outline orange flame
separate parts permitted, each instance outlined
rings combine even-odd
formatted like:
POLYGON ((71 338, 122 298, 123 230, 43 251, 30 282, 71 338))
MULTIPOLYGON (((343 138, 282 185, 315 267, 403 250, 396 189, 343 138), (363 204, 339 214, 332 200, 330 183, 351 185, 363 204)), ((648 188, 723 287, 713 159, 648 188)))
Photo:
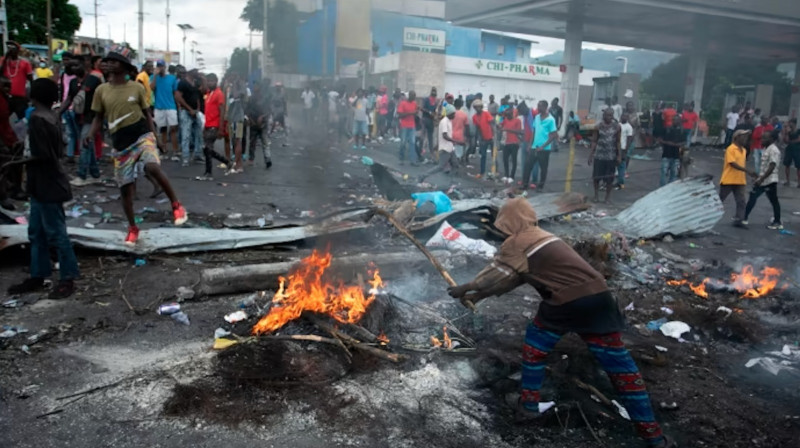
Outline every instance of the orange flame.
MULTIPOLYGON (((783 273, 780 269, 772 267, 765 267, 760 272, 761 276, 755 276, 752 265, 745 265, 739 273, 732 273, 730 286, 735 290, 740 293, 742 298, 756 298, 765 296, 775 289, 779 280, 779 276, 783 273)), ((700 284, 694 284, 685 279, 677 280, 668 280, 667 283, 674 286, 687 285, 697 295, 704 298, 709 297, 705 286, 713 280, 707 277, 700 284)))
POLYGON ((778 278, 782 272, 779 268, 766 267, 761 270, 761 277, 758 277, 753 274, 754 271, 752 266, 746 264, 743 268, 741 273, 732 273, 731 278, 734 288, 743 294, 742 298, 757 298, 765 295, 774 290, 778 283, 778 278))
POLYGON ((376 338, 378 342, 382 345, 388 345, 390 341, 390 340, 382 330, 381 332, 376 338))
POLYGON ((684 279, 682 280, 668 280, 667 283, 674 286, 686 285, 697 295, 703 298, 707 298, 708 294, 705 288, 707 283, 711 279, 707 278, 700 283, 696 285, 684 279))
POLYGON ((357 323, 365 313, 368 307, 375 299, 375 295, 383 284, 378 270, 374 270, 373 279, 368 281, 371 288, 365 298, 362 286, 346 286, 341 280, 336 283, 325 280, 324 275, 332 260, 332 255, 328 252, 321 253, 315 250, 311 255, 301 260, 288 276, 279 278, 280 285, 272 300, 273 304, 268 314, 261 319, 252 329, 253 334, 261 334, 275 331, 287 323, 298 318, 306 311, 325 314, 342 323, 357 323))
POLYGON ((444 348, 449 350, 453 348, 452 340, 451 339, 448 334, 446 325, 443 328, 443 344, 444 348))
POLYGON ((436 337, 435 336, 431 336, 430 338, 432 346, 438 348, 442 346, 442 342, 436 337))

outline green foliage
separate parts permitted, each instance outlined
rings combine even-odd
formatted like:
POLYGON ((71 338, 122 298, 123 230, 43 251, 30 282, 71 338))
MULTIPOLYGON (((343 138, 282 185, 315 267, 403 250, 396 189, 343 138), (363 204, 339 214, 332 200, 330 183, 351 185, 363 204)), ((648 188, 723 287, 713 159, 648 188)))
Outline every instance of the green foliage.
MULTIPOLYGON (((47 21, 46 12, 46 0, 6 0, 6 7, 8 19, 8 28, 12 39, 21 43, 40 44, 47 44, 46 25, 47 21)), ((80 28, 82 20, 78 8, 66 0, 52 0, 52 9, 51 14, 53 21, 53 38, 64 39, 71 41, 75 32, 80 28)))
MULTIPOLYGON (((719 122, 723 115, 722 109, 725 97, 734 86, 763 84, 772 85, 774 90, 771 114, 784 114, 788 112, 791 93, 791 82, 785 74, 777 70, 777 64, 758 61, 744 61, 735 57, 725 57, 710 57, 707 64, 702 107, 704 117, 711 125, 719 122)), ((656 100, 683 101, 684 95, 686 75, 688 71, 688 56, 682 55, 655 68, 650 78, 642 81, 642 90, 656 100)))
MULTIPOLYGON (((296 31, 300 24, 300 15, 295 5, 285 0, 271 0, 268 15, 268 40, 271 45, 271 53, 274 63, 282 68, 291 69, 297 65, 297 57, 298 41, 296 31)), ((264 0, 248 0, 239 18, 248 23, 251 30, 263 32, 263 12, 264 0)))
MULTIPOLYGON (((248 76, 248 49, 239 47, 234 49, 230 57, 230 65, 227 73, 236 73, 243 76, 248 76)), ((258 68, 258 59, 261 52, 260 50, 253 50, 252 55, 252 68, 254 69, 258 68)))

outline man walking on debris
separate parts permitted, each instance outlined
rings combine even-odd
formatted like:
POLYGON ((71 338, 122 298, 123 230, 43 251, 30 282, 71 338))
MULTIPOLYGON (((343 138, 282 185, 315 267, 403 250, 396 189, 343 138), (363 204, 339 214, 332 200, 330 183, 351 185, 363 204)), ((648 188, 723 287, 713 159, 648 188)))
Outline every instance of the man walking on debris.
POLYGON ((129 228, 125 243, 131 245, 137 244, 139 231, 134 219, 133 198, 138 163, 143 163, 145 173, 157 181, 171 201, 175 225, 181 225, 187 221, 187 212, 179 201, 169 181, 160 168, 160 163, 152 120, 148 110, 148 103, 144 89, 140 84, 126 79, 126 75, 134 68, 125 56, 111 51, 103 60, 108 69, 110 78, 108 82, 98 87, 95 93, 91 107, 95 114, 91 130, 88 135, 95 135, 100 129, 104 119, 108 121, 108 127, 112 139, 115 177, 122 194, 123 208, 129 223, 129 228))
POLYGON ((620 142, 621 138, 621 129, 620 124, 614 121, 613 110, 608 108, 603 111, 603 120, 597 125, 597 134, 593 142, 588 162, 589 165, 593 165, 594 202, 599 202, 599 190, 603 181, 606 190, 605 199, 605 203, 609 203, 612 188, 612 184, 617 165, 621 162, 620 142))
POLYGON ((777 137, 775 133, 771 132, 765 132, 762 136, 758 146, 767 148, 760 152, 762 159, 759 165, 760 167, 759 175, 754 182, 754 187, 750 194, 745 213, 743 224, 747 225, 749 216, 757 201, 761 194, 765 193, 771 204, 773 209, 773 217, 772 221, 766 228, 773 230, 782 230, 783 226, 781 222, 781 211, 777 193, 777 187, 779 182, 778 167, 781 157, 780 151, 775 144, 777 137))
POLYGON ((526 282, 534 287, 542 298, 536 317, 528 324, 523 349, 522 394, 512 394, 505 399, 514 409, 520 422, 539 418, 540 390, 543 384, 547 356, 566 333, 573 332, 580 335, 611 380, 639 435, 651 447, 676 447, 675 442, 663 435, 654 415, 642 376, 620 337, 625 321, 602 275, 594 269, 564 241, 539 227, 536 212, 525 198, 516 198, 509 201, 500 209, 494 226, 508 236, 492 263, 481 271, 473 281, 449 289, 449 294, 454 298, 475 303, 487 297, 507 293, 526 282))
POLYGON ((453 136, 453 126, 452 122, 456 114, 456 110, 453 105, 449 104, 445 108, 445 115, 439 123, 438 130, 438 135, 439 161, 438 165, 419 177, 419 182, 422 182, 429 176, 440 171, 450 174, 454 172, 458 169, 458 158, 455 152, 455 145, 464 145, 463 140, 456 140, 453 136))
POLYGON ((212 158, 220 161, 230 168, 231 166, 231 161, 215 151, 214 148, 215 143, 221 135, 222 118, 225 108, 225 100, 223 92, 218 86, 218 79, 216 75, 212 73, 206 77, 209 92, 206 99, 206 118, 203 133, 205 164, 205 170, 203 176, 197 177, 196 180, 213 180, 212 167, 212 158))
POLYGON ((732 136, 733 143, 726 149, 722 174, 720 181, 720 189, 719 193, 720 199, 723 203, 729 194, 733 193, 736 205, 736 211, 734 221, 734 227, 747 228, 745 220, 745 206, 746 176, 749 175, 756 177, 758 175, 746 169, 746 151, 745 147, 750 136, 750 131, 746 130, 736 130, 732 136))

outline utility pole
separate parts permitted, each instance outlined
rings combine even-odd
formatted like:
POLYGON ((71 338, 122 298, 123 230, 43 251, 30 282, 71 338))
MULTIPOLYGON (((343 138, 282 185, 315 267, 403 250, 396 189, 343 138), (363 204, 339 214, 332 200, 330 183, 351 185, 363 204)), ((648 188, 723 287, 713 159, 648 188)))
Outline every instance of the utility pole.
POLYGON ((52 63, 52 58, 53 54, 52 45, 52 0, 47 0, 46 5, 46 17, 47 35, 48 57, 48 63, 52 63))
POLYGON ((138 33, 138 47, 137 45, 138 59, 140 64, 143 64, 144 60, 144 47, 143 40, 144 32, 143 28, 144 24, 143 18, 144 14, 143 5, 143 0, 139 0, 138 5, 138 24, 139 28, 138 33))
POLYGON ((167 29, 166 40, 166 51, 168 55, 170 51, 170 39, 169 41, 170 33, 170 28, 169 23, 170 15, 169 0, 167 0, 166 13, 166 25, 167 29))
POLYGON ((250 30, 249 34, 249 38, 248 59, 248 77, 251 75, 252 71, 252 42, 253 34, 252 30, 250 30))
POLYGON ((99 5, 98 0, 94 0, 94 10, 95 32, 95 45, 98 45, 99 41, 98 14, 98 7, 99 5))
POLYGON ((261 62, 262 74, 262 79, 267 77, 267 73, 269 73, 270 65, 270 51, 268 35, 268 18, 269 0, 263 0, 263 23, 262 46, 263 45, 261 62))

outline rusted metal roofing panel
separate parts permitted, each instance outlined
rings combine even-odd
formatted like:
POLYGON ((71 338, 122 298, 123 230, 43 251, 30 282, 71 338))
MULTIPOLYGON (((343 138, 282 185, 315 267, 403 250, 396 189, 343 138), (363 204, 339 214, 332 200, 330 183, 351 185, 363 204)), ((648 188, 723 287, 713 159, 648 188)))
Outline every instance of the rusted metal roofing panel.
POLYGON ((700 176, 674 182, 658 189, 641 198, 610 221, 609 225, 629 238, 651 238, 666 234, 676 235, 708 232, 717 224, 725 213, 711 176, 700 176))

